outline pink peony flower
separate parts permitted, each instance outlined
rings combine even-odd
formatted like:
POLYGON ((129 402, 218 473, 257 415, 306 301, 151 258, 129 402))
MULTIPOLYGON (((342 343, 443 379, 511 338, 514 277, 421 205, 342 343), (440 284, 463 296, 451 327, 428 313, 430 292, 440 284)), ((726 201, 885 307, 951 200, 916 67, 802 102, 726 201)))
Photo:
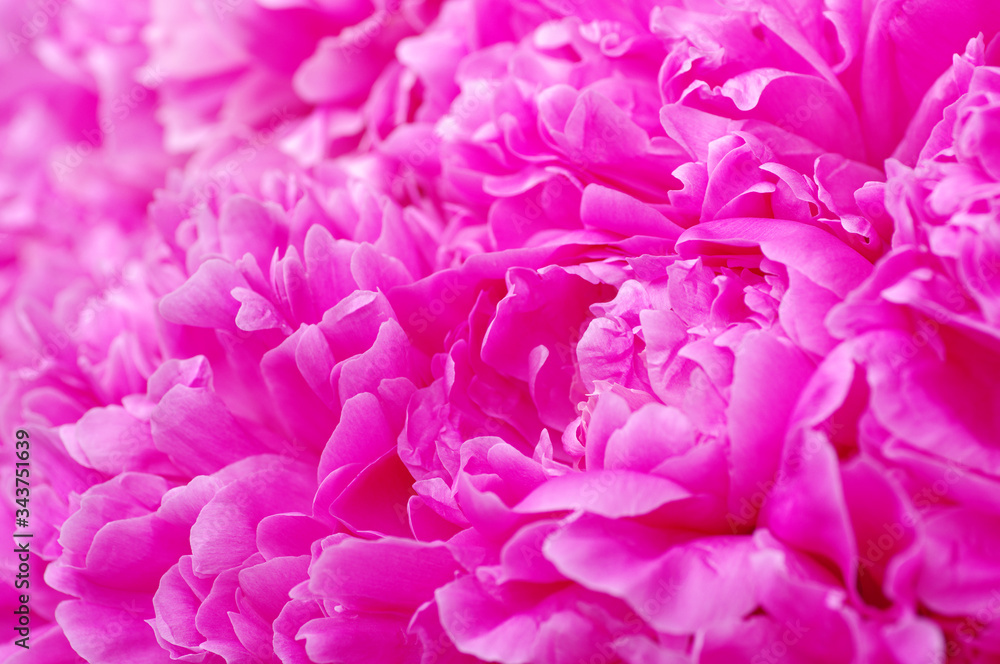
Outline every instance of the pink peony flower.
MULTIPOLYGON (((169 162, 159 147, 160 130, 151 118, 155 85, 140 72, 142 55, 133 38, 143 12, 115 13, 76 3, 28 7, 22 3, 3 3, 0 14, 5 42, 0 67, 4 83, 0 103, 0 163, 0 231, 3 247, 0 263, 0 372, 0 417, 5 431, 29 430, 33 447, 29 506, 14 503, 15 488, 14 443, 4 445, 2 474, 11 500, 4 503, 2 522, 14 531, 16 510, 29 508, 32 526, 31 599, 33 650, 27 651, 9 641, 3 644, 4 661, 67 660, 75 656, 53 614, 59 602, 70 598, 42 581, 47 566, 60 555, 60 526, 75 508, 72 495, 113 477, 84 462, 82 466, 62 443, 60 427, 72 427, 92 407, 119 403, 136 391, 145 391, 146 381, 162 360, 156 329, 155 308, 158 292, 157 246, 148 242, 144 209, 169 162)), ((16 554, 4 556, 3 605, 13 612, 25 590, 16 554)))
MULTIPOLYGON (((570 661, 600 652, 611 661, 689 660, 693 639, 703 638, 701 658, 751 657, 778 642, 809 659, 811 646, 798 634, 794 644, 779 641, 790 625, 843 645, 830 661, 850 661, 859 652, 895 652, 894 632, 911 630, 921 647, 934 648, 934 628, 909 606, 890 616, 872 617, 864 601, 851 605, 854 587, 819 567, 795 574, 787 566, 797 554, 763 528, 752 534, 763 496, 771 491, 782 462, 782 438, 818 359, 837 344, 822 326, 826 313, 871 273, 871 263, 827 231, 789 220, 736 219, 700 223, 677 238, 674 256, 599 257, 570 267, 511 267, 502 286, 472 259, 455 276, 479 292, 466 322, 444 338, 450 349, 434 358, 439 368, 435 384, 414 394, 399 452, 416 480, 407 511, 417 540, 444 541, 465 574, 438 589, 411 621, 427 649, 442 639, 481 661, 534 662, 564 655, 570 661), (777 599, 790 591, 789 583, 810 586, 815 605, 791 607, 777 599), (569 645, 562 636, 568 624, 585 637, 569 645), (765 606, 762 618, 746 618, 765 606)), ((436 291, 405 287, 398 301, 428 300, 436 291)), ((322 557, 313 565, 323 575, 322 557)))
POLYGON ((143 34, 151 53, 150 67, 165 73, 158 118, 166 128, 165 144, 169 151, 182 153, 201 150, 226 137, 274 127, 275 118, 306 118, 295 139, 299 158, 313 166, 322 158, 356 149, 366 127, 381 122, 383 100, 372 90, 380 77, 393 71, 394 49, 401 39, 423 28, 436 14, 439 2, 408 1, 328 3, 316 0, 284 0, 262 1, 222 0, 210 4, 185 0, 181 2, 151 2, 152 18, 143 34))
MULTIPOLYGON (((845 340, 821 365, 799 405, 789 439, 799 446, 833 425, 830 437, 838 456, 812 462, 825 468, 826 483, 844 500, 803 500, 794 478, 775 503, 775 531, 786 528, 797 545, 859 570, 859 591, 873 603, 910 602, 919 604, 943 626, 947 657, 974 661, 999 651, 994 616, 1000 603, 993 572, 981 549, 997 515, 997 473, 993 449, 997 388, 992 372, 997 346, 993 320, 998 267, 992 209, 996 178, 990 171, 989 122, 984 122, 995 102, 999 69, 988 64, 983 37, 971 40, 965 54, 938 81, 910 129, 909 137, 927 136, 913 169, 890 160, 885 204, 898 220, 892 249, 862 286, 833 311, 827 322, 832 333, 845 340), (799 515, 823 508, 842 525, 821 540, 808 535, 787 510, 793 500, 799 515), (872 510, 871 493, 881 494, 881 510, 872 510)), ((898 154, 908 160, 911 147, 904 143, 898 154)))
POLYGON ((409 344, 381 290, 409 281, 427 269, 419 250, 406 236, 421 229, 414 218, 390 203, 381 207, 362 184, 331 192, 319 182, 307 181, 305 190, 287 189, 291 208, 218 187, 191 188, 195 204, 187 207, 183 192, 165 192, 151 210, 182 263, 190 265, 191 277, 160 300, 160 337, 169 355, 191 359, 167 359, 148 380, 146 394, 129 394, 121 404, 90 409, 75 425, 61 429, 63 444, 77 462, 114 478, 82 494, 79 510, 62 528, 62 555, 46 574, 47 583, 77 598, 56 616, 74 649, 88 658, 151 657, 163 648, 177 656, 270 659, 276 650, 301 651, 293 629, 283 647, 276 641, 282 632, 271 627, 288 600, 287 591, 306 578, 303 556, 316 538, 335 531, 402 533, 386 481, 395 480, 404 495, 412 481, 393 452, 409 395, 428 372, 426 358, 409 344), (238 577, 259 574, 263 580, 280 567, 292 575, 278 592, 286 601, 246 608, 248 624, 226 628, 238 577), (151 523, 150 546, 103 569, 132 576, 116 582, 90 564, 122 538, 134 538, 136 512, 100 507, 106 499, 116 506, 138 499, 151 523), (225 552, 226 560, 202 565, 199 541, 225 552), (233 526, 234 511, 245 514, 242 540, 219 541, 233 526), (93 633, 86 618, 97 611, 108 617, 102 632, 93 633), (126 647, 115 641, 118 630, 133 630, 140 625, 135 641, 126 647), (89 522, 87 535, 70 545, 66 533, 89 522), (301 550, 285 550, 289 530, 300 533, 301 550), (191 608, 190 615, 175 612, 179 592, 191 608), (165 536, 177 545, 161 551, 152 544, 165 536), (320 225, 320 201, 335 211, 320 225), (260 528, 274 528, 268 544, 263 543, 260 528), (215 494, 231 482, 237 495, 215 494), (205 592, 216 584, 220 584, 218 601, 205 592), (376 440, 358 433, 361 427, 382 437, 376 440), (289 482, 303 484, 292 497, 289 482), (156 492, 136 497, 152 483, 156 492))
MULTIPOLYGON (((1000 11, 990 2, 700 0, 639 2, 234 0, 101 4, 72 0, 31 10, 0 2, 9 51, 0 56, 0 216, 0 422, 31 433, 31 510, 15 502, 15 446, 3 442, 3 524, 32 534, 30 650, 16 640, 0 646, 4 662, 401 663, 638 664, 991 662, 1000 656, 997 471, 998 271, 996 127, 1000 126, 1000 11)), ((16 556, 5 556, 3 611, 20 607, 16 556)))

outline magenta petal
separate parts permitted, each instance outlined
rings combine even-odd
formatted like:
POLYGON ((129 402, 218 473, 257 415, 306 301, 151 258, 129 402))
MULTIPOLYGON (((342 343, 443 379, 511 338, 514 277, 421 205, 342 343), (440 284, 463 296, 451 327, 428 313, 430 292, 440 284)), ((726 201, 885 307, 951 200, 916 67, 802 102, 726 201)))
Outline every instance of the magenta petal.
POLYGON ((728 219, 699 225, 686 231, 678 241, 678 251, 681 256, 720 253, 722 246, 743 247, 759 246, 764 255, 773 260, 793 266, 815 283, 843 298, 873 271, 870 263, 831 234, 808 225, 773 219, 728 219), (708 250, 715 246, 721 246, 718 250, 708 250))
POLYGON ((541 273, 517 267, 506 274, 510 284, 508 295, 498 304, 496 317, 490 325, 483 343, 482 360, 504 374, 528 382, 532 351, 539 346, 546 347, 550 355, 555 355, 560 367, 567 361, 565 349, 557 345, 566 343, 577 322, 582 322, 591 303, 600 300, 601 287, 567 271, 557 268, 541 273))
POLYGON ((284 244, 281 222, 278 217, 279 212, 271 205, 264 205, 246 195, 235 195, 227 200, 222 209, 219 220, 219 240, 223 253, 233 261, 238 260, 248 253, 254 256, 259 266, 269 265, 277 247, 284 244))
POLYGON ((766 526, 774 535, 787 544, 801 550, 825 556, 848 578, 853 577, 856 567, 854 556, 856 545, 844 500, 842 482, 839 476, 836 454, 831 445, 816 432, 808 432, 790 440, 783 455, 781 481, 775 484, 762 509, 760 524, 766 526))
POLYGON ((378 335, 370 349, 358 356, 344 361, 338 382, 339 395, 342 403, 362 392, 377 393, 380 382, 384 379, 406 377, 423 372, 423 361, 421 355, 414 349, 399 324, 394 320, 387 320, 378 328, 378 335))
POLYGON ((238 659, 246 656, 246 649, 239 640, 235 628, 234 621, 230 619, 230 614, 237 614, 236 596, 239 568, 226 570, 216 577, 212 585, 211 592, 199 606, 195 624, 198 631, 206 636, 206 640, 202 643, 202 649, 228 659, 238 659))
POLYGON ((800 350, 765 332, 747 334, 736 359, 732 388, 732 398, 727 412, 729 420, 732 462, 731 490, 729 504, 732 515, 739 513, 747 503, 759 507, 777 481, 780 459, 791 415, 800 395, 813 370, 813 365, 800 350), (768 386, 766 390, 759 389, 763 384, 768 386))
POLYGON ((994 613, 1000 601, 998 586, 998 573, 992 557, 998 539, 997 516, 965 510, 944 509, 928 518, 924 558, 925 572, 920 575, 917 591, 922 602, 942 613, 954 615, 972 615, 982 612, 994 613))
POLYGON ((137 664, 167 664, 172 661, 168 653, 159 646, 152 629, 139 615, 121 609, 90 604, 77 600, 62 602, 57 609, 57 619, 62 626, 73 649, 90 662, 111 662, 123 657, 137 664))
POLYGON ((917 109, 923 96, 950 63, 953 55, 964 51, 967 42, 981 32, 989 39, 1000 29, 1000 12, 994 4, 983 2, 972 2, 960 13, 952 12, 946 4, 927 2, 903 11, 903 0, 889 0, 879 3, 871 19, 875 28, 870 30, 865 48, 865 68, 862 76, 863 118, 866 132, 871 134, 870 141, 874 147, 872 156, 877 162, 891 153, 895 145, 903 136, 908 122, 917 109), (924 40, 934 34, 933 44, 924 40), (886 81, 891 82, 892 88, 886 89, 886 81))
POLYGON ((335 365, 335 358, 329 344, 318 326, 307 326, 303 331, 295 350, 295 360, 297 367, 306 383, 325 406, 335 413, 339 411, 340 403, 331 381, 331 374, 335 365))
POLYGON ((287 333, 291 328, 276 306, 266 298, 250 289, 244 288, 234 288, 231 293, 233 298, 240 302, 240 308, 235 319, 237 327, 241 330, 249 332, 263 330, 277 329, 287 333))
POLYGON ((134 591, 146 591, 152 593, 158 584, 160 576, 181 556, 189 553, 190 547, 185 537, 186 531, 156 515, 114 521, 103 527, 95 536, 87 555, 87 575, 91 580, 112 588, 117 587, 134 591))
POLYGON ((591 415, 591 419, 587 432, 586 459, 587 468, 591 470, 603 469, 607 446, 612 434, 626 423, 631 413, 627 403, 623 398, 610 391, 599 395, 597 403, 591 415))
POLYGON ((907 504, 907 499, 893 485, 884 474, 884 469, 862 459, 855 459, 842 470, 845 499, 854 529, 858 550, 858 590, 869 603, 875 605, 887 605, 891 599, 902 602, 913 602, 915 579, 920 565, 919 558, 920 539, 913 525, 917 515, 907 504))
POLYGON ((173 476, 177 471, 163 453, 154 447, 149 423, 134 417, 118 406, 109 406, 102 409, 93 409, 84 414, 76 424, 75 439, 86 460, 87 464, 100 471, 112 474, 128 470, 173 476))
POLYGON ((323 596, 334 598, 346 607, 356 610, 370 610, 413 609, 432 598, 435 589, 453 579, 460 568, 447 548, 441 544, 431 544, 396 538, 371 541, 345 539, 324 550, 310 571, 310 590, 323 596))
POLYGON ((559 530, 559 522, 552 520, 543 520, 523 527, 507 542, 501 552, 501 572, 497 582, 505 582, 511 580, 519 580, 540 583, 558 583, 566 577, 543 555, 543 547, 548 537, 559 530))
POLYGON ((195 620, 200 600, 183 578, 176 564, 161 578, 159 586, 152 600, 156 615, 152 625, 159 635, 161 641, 172 645, 171 652, 178 655, 188 654, 194 648, 200 645, 204 638, 195 626, 195 620))
POLYGON ((241 570, 238 575, 238 583, 243 595, 245 605, 253 609, 254 613, 261 618, 266 625, 270 625, 278 616, 289 599, 289 590, 308 578, 307 571, 309 563, 308 555, 290 557, 280 557, 241 570))
POLYGON ((624 236, 643 235, 676 239, 683 230, 651 207, 617 190, 594 184, 588 186, 584 189, 580 212, 581 218, 585 226, 614 232, 624 236))
POLYGON ((796 269, 788 267, 790 287, 783 297, 778 311, 783 325, 790 338, 804 348, 818 355, 824 355, 833 349, 836 343, 826 327, 825 319, 830 310, 841 301, 834 293, 814 283, 796 269))
POLYGON ((312 543, 329 533, 329 529, 317 520, 303 514, 276 514, 263 518, 257 526, 256 533, 256 547, 266 560, 288 556, 308 555, 312 543))
POLYGON ((76 661, 80 656, 73 648, 61 627, 55 622, 31 632, 30 649, 20 649, 6 657, 5 662, 9 664, 56 664, 69 661, 76 661))
POLYGON ((589 587, 623 598, 651 625, 658 630, 676 634, 692 633, 742 617, 754 609, 757 603, 754 579, 743 572, 750 554, 756 547, 749 537, 716 537, 671 544, 668 534, 592 517, 576 521, 548 539, 544 549, 545 555, 564 574, 589 587))
POLYGON ((297 641, 296 637, 303 625, 314 619, 323 618, 323 613, 318 603, 312 600, 301 600, 293 599, 286 604, 273 624, 274 633, 273 642, 274 653, 279 657, 284 664, 308 664, 312 662, 305 648, 306 644, 302 641, 297 641))
POLYGON ((315 488, 313 477, 303 465, 274 457, 273 468, 236 480, 221 489, 201 511, 191 530, 191 545, 195 573, 201 576, 215 575, 237 566, 256 551, 256 525, 265 517, 278 512, 291 511, 308 512, 315 488))
POLYGON ((295 74, 294 83, 295 90, 304 99, 312 103, 321 102, 338 102, 349 101, 359 96, 370 87, 377 75, 381 63, 369 57, 363 57, 351 40, 329 37, 321 40, 315 53, 305 61, 295 74), (344 85, 334 85, 331 80, 342 80, 344 85))
POLYGON ((531 661, 532 646, 539 627, 532 616, 525 614, 511 614, 501 602, 485 593, 472 576, 464 576, 441 588, 434 594, 439 608, 442 627, 459 650, 486 661, 503 661, 515 664, 526 664, 531 661))
POLYGON ((189 388, 178 384, 164 395, 151 418, 152 437, 155 446, 181 468, 195 474, 208 474, 244 457, 268 451, 266 447, 243 429, 237 422, 218 396, 204 388, 189 388))
POLYGON ((199 327, 215 328, 237 332, 235 321, 241 305, 231 294, 234 288, 247 288, 248 284, 244 278, 231 263, 218 259, 211 259, 204 262, 186 283, 160 301, 160 312, 165 319, 171 322, 199 327))
POLYGON ((91 487, 80 499, 80 508, 69 517, 64 524, 60 536, 60 543, 67 553, 63 562, 78 568, 85 568, 86 556, 96 536, 105 525, 119 520, 145 517, 157 509, 169 485, 164 479, 156 476, 125 472, 108 482, 91 487))
POLYGON ((395 446, 395 437, 386 419, 381 405, 377 397, 367 392, 362 392, 348 399, 344 404, 340 420, 325 447, 320 462, 318 473, 320 478, 324 478, 333 470, 341 466, 352 463, 370 464, 395 446))
MULTIPOLYGON (((420 496, 411 496, 407 504, 407 513, 409 520, 409 525, 415 539, 426 542, 444 541, 449 539, 460 531, 461 526, 441 516, 434 505, 420 496)), ((455 519, 463 522, 464 519, 455 519)))
MULTIPOLYGON (((265 383, 278 408, 290 438, 304 443, 314 450, 319 450, 334 427, 335 416, 315 391, 301 371, 299 347, 309 328, 297 330, 277 347, 264 354, 260 366, 265 383)), ((332 391, 328 382, 320 387, 321 391, 332 391)))
MULTIPOLYGON (((328 512, 354 531, 404 537, 412 536, 409 527, 406 507, 411 496, 413 479, 395 452, 391 450, 366 467, 361 464, 346 466, 346 486, 329 505, 328 512)), ((317 509, 322 509, 322 490, 317 496, 317 509)), ((324 483, 336 478, 336 471, 324 483)))
POLYGON ((684 499, 692 494, 670 480, 626 470, 602 470, 579 473, 575 472, 551 479, 537 488, 513 509, 517 512, 525 514, 551 512, 565 510, 578 510, 614 518, 646 514, 667 503, 684 499))
POLYGON ((357 248, 351 260, 351 273, 360 288, 364 290, 374 291, 379 290, 388 291, 395 287, 411 283, 414 279, 403 263, 394 257, 379 253, 370 244, 364 243, 357 248))
POLYGON ((392 309, 384 295, 378 292, 359 290, 348 295, 327 311, 318 327, 323 333, 335 358, 344 359, 365 351, 375 342, 381 325, 393 317, 392 309))
POLYGON ((357 285, 351 275, 351 260, 355 247, 354 243, 346 240, 335 240, 326 228, 318 224, 310 226, 305 238, 304 251, 304 261, 309 283, 310 290, 318 311, 322 312, 327 310, 356 289, 357 285))
POLYGON ((681 455, 695 444, 695 432, 688 418, 679 410, 657 404, 648 404, 637 411, 630 417, 623 427, 611 435, 607 445, 603 467, 613 470, 620 469, 648 472, 668 458, 681 455))
POLYGON ((305 649, 311 662, 345 664, 364 664, 375 661, 391 664, 413 664, 419 661, 415 642, 408 640, 405 630, 408 619, 404 616, 392 614, 356 614, 349 612, 342 612, 329 617, 318 618, 305 623, 295 637, 306 641, 305 649))

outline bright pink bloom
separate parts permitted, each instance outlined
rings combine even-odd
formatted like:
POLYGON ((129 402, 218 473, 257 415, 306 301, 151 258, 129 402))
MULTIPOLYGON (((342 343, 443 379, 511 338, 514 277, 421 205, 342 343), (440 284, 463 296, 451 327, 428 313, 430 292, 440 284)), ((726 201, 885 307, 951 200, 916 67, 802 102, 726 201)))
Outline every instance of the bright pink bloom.
MULTIPOLYGON (((32 433, 32 661, 258 663, 506 664, 804 662, 902 664, 988 662, 1000 656, 1000 493, 998 199, 1000 188, 1000 10, 992 0, 623 0, 253 0, 45 3, 37 11, 0 0, 0 24, 10 48, 0 58, 0 369, 0 422, 32 433)), ((9 614, 21 601, 8 572, 0 608, 9 614)), ((1 477, 13 486, 14 447, 3 443, 1 477)), ((20 504, 5 499, 0 520, 14 530, 20 504)), ((29 652, 7 642, 0 658, 24 663, 29 652)))

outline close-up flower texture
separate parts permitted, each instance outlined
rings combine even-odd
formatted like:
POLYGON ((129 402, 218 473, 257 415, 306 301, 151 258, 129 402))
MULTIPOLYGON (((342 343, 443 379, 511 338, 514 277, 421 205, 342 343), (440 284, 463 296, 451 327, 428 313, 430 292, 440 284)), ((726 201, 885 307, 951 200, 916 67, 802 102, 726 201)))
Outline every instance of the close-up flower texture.
POLYGON ((952 664, 1000 661, 1000 0, 0 0, 0 538, 0 661, 9 664, 952 664))

